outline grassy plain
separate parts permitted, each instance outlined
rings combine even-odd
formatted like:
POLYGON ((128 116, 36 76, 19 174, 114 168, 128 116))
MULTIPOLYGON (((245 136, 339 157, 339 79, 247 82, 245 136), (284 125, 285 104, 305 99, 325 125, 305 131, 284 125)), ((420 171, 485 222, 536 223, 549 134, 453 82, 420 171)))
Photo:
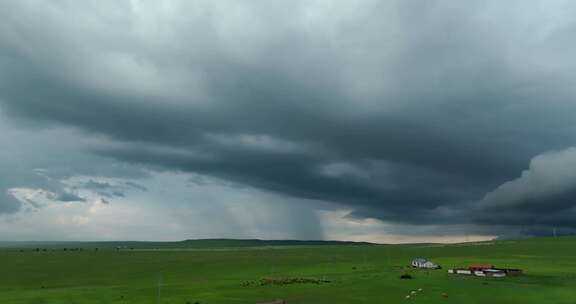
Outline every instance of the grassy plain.
POLYGON ((23 251, 13 248, 0 249, 0 303, 15 304, 43 304, 166 303, 180 304, 257 303, 281 298, 290 303, 451 303, 455 304, 478 303, 529 303, 576 304, 576 237, 555 238, 542 238, 518 241, 502 241, 448 245, 425 244, 403 245, 354 245, 235 247, 213 246, 151 250, 141 247, 133 250, 95 249, 87 246, 81 251, 64 251, 61 247, 37 252, 29 248, 23 251), (502 278, 479 278, 448 275, 445 269, 455 266, 465 266, 471 263, 488 263, 504 267, 525 269, 525 276, 502 278), (244 285, 244 283, 268 277, 326 278, 332 282, 321 284, 296 284, 277 286, 244 285), (414 257, 427 257, 442 265, 444 269, 431 271, 407 270, 403 267, 414 257), (406 271, 410 272, 414 279, 404 281, 398 277, 406 271), (422 291, 406 300, 406 295, 420 287, 422 291))

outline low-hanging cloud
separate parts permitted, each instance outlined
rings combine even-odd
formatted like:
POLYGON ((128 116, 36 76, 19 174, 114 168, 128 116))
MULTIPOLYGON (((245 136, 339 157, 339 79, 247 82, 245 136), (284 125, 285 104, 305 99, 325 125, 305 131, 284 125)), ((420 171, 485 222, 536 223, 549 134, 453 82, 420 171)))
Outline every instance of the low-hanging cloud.
POLYGON ((495 224, 509 224, 543 226, 560 226, 576 228, 576 174, 573 169, 576 165, 576 148, 573 147, 562 151, 545 153, 536 157, 531 161, 528 169, 522 172, 521 176, 516 179, 507 182, 490 192, 480 201, 474 204, 470 211, 474 214, 474 220, 480 223, 495 224))

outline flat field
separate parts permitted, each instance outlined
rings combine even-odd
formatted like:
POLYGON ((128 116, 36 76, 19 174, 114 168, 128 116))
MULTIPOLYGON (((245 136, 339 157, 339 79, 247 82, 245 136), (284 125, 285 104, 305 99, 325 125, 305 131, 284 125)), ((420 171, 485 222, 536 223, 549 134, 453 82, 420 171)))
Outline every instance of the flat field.
POLYGON ((73 251, 56 248, 38 251, 28 248, 22 251, 14 248, 0 249, 0 303, 19 304, 150 303, 177 304, 258 303, 284 298, 289 303, 451 303, 455 304, 478 303, 531 303, 576 304, 576 237, 561 237, 512 241, 502 241, 448 245, 425 244, 403 245, 348 245, 257 247, 180 248, 155 250, 146 248, 116 250, 112 248, 89 248, 73 251), (518 277, 496 278, 483 278, 448 275, 446 268, 464 266, 472 263, 487 263, 503 267, 524 269, 525 275, 518 277), (264 278, 315 278, 330 281, 323 283, 298 283, 282 285, 261 285, 259 280, 264 278), (412 270, 405 267, 413 257, 426 257, 444 266, 442 270, 412 270), (406 272, 412 275, 412 279, 399 279, 406 272), (410 291, 419 290, 416 294, 406 298, 410 291))

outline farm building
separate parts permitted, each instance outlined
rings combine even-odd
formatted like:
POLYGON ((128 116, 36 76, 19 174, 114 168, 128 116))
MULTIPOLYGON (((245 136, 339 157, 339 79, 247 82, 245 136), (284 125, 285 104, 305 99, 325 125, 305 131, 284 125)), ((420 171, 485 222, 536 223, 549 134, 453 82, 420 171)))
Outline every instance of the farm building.
POLYGON ((516 276, 522 274, 522 270, 518 269, 496 268, 492 265, 484 264, 479 265, 471 265, 467 268, 451 269, 448 270, 448 273, 454 274, 467 275, 472 275, 482 277, 497 277, 516 276))
POLYGON ((469 269, 448 269, 448 273, 452 274, 467 275, 472 275, 482 277, 503 277, 507 275, 504 271, 497 269, 491 269, 475 270, 473 271, 469 269))
POLYGON ((437 269, 441 268, 440 266, 426 259, 422 258, 417 258, 412 260, 411 265, 412 267, 428 269, 437 269))

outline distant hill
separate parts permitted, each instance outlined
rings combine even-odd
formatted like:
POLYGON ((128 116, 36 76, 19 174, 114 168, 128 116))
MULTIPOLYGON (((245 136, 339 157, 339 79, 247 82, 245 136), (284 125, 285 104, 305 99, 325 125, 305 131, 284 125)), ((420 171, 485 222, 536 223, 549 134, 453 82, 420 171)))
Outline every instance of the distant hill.
POLYGON ((200 239, 198 240, 186 240, 182 242, 186 245, 204 247, 218 247, 222 246, 227 247, 250 247, 273 246, 311 246, 334 245, 370 245, 374 243, 362 242, 340 241, 303 240, 271 240, 249 239, 200 239))
POLYGON ((45 242, 41 241, 35 242, 0 242, 0 248, 122 248, 145 249, 151 249, 156 248, 160 249, 205 248, 230 248, 253 247, 300 246, 325 246, 354 245, 373 245, 373 243, 365 242, 335 241, 307 240, 271 240, 249 239, 190 239, 192 240, 159 242, 155 241, 118 241, 96 242, 45 242))

